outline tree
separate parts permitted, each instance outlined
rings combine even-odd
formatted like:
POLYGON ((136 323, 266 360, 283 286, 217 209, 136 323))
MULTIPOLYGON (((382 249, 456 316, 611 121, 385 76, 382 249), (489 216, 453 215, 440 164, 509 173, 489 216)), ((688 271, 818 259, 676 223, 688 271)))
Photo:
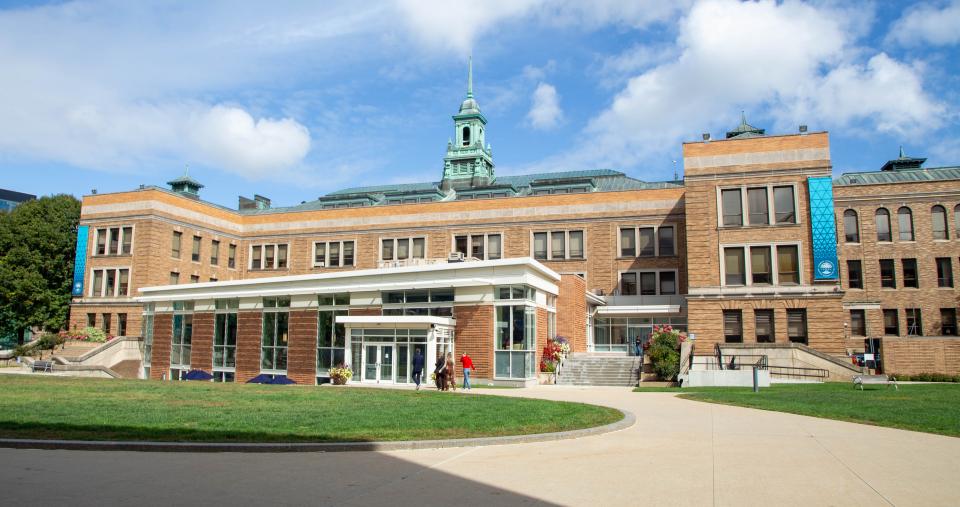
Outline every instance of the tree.
POLYGON ((70 195, 56 195, 25 202, 7 213, 0 213, 0 334, 17 333, 18 343, 23 344, 25 328, 40 327, 50 331, 58 331, 66 327, 71 296, 73 263, 76 245, 76 232, 80 214, 80 202, 70 195))

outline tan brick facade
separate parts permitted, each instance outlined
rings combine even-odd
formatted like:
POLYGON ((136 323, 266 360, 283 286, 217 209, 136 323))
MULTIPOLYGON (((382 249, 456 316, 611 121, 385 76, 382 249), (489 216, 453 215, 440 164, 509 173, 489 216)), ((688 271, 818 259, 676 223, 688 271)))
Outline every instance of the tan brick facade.
POLYGON ((587 352, 587 338, 586 334, 587 318, 587 306, 585 296, 585 280, 576 275, 563 274, 559 286, 559 294, 557 300, 556 318, 557 322, 557 335, 565 337, 570 343, 571 351, 575 353, 587 352))
POLYGON ((884 358, 884 366, 887 373, 896 374, 944 373, 954 375, 960 375, 960 340, 953 338, 902 338, 884 337, 882 347, 884 358))

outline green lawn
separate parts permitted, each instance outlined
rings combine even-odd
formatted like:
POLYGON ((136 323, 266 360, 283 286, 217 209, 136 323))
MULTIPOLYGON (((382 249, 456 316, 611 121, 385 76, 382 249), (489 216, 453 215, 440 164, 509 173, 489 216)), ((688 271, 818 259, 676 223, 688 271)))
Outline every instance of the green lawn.
POLYGON ((343 387, 283 386, 92 379, 14 375, 0 375, 0 438, 222 442, 323 442, 437 439, 526 434, 570 430, 607 424, 622 419, 620 411, 592 405, 472 394, 343 387))
MULTIPOLYGON (((911 430, 954 436, 960 436, 960 385, 950 384, 903 384, 898 391, 886 386, 865 386, 864 391, 855 390, 850 383, 826 383, 813 385, 781 384, 761 389, 759 393, 753 393, 751 388, 668 388, 655 390, 679 393, 684 399, 733 405, 911 430)), ((639 393, 653 389, 636 388, 639 393)))

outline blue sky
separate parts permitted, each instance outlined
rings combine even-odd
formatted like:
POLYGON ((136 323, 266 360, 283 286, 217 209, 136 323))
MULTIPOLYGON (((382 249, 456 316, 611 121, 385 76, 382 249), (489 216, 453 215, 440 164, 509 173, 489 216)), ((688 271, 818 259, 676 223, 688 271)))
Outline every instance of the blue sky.
POLYGON ((684 140, 697 140, 704 131, 721 137, 745 109, 749 122, 772 133, 795 132, 799 124, 831 132, 834 172, 876 170, 903 145, 909 155, 929 157, 928 166, 960 165, 960 0, 919 2, 791 2, 569 0, 396 1, 386 2, 22 2, 0 5, 0 187, 37 194, 109 192, 162 183, 182 174, 188 163, 191 175, 205 184, 204 199, 234 207, 237 195, 263 194, 279 205, 295 204, 347 186, 438 180, 453 115, 465 93, 467 57, 473 54, 476 97, 486 117, 498 174, 612 167, 644 180, 671 179, 684 140))

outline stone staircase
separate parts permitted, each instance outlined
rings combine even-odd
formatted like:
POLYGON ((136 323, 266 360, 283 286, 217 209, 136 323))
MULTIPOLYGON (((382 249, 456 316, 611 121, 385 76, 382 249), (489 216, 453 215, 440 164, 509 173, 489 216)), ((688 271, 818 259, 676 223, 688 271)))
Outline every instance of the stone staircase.
POLYGON ((566 359, 563 367, 557 379, 557 385, 600 386, 616 386, 633 387, 637 386, 640 366, 639 358, 624 356, 577 355, 566 359))
POLYGON ((58 356, 69 362, 76 362, 80 360, 82 356, 102 345, 102 343, 78 341, 72 340, 68 340, 63 344, 62 348, 57 350, 54 355, 58 356))

